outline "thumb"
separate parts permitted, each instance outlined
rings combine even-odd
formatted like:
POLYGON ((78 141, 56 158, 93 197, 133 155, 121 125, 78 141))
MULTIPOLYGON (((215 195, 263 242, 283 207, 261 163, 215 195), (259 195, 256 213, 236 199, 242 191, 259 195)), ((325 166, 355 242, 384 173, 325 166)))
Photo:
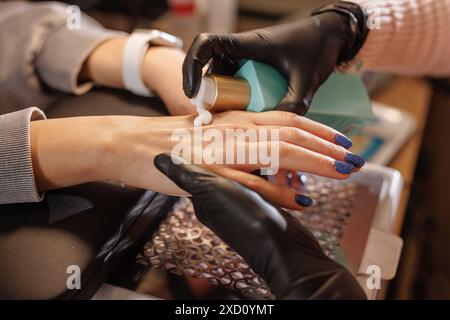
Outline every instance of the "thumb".
POLYGON ((162 153, 155 157, 154 162, 155 167, 170 179, 178 186, 189 193, 193 196, 207 192, 218 176, 211 172, 201 167, 189 163, 184 159, 180 157, 166 153, 162 153))
POLYGON ((253 33, 255 32, 249 32, 245 33, 230 33, 214 34, 202 33, 195 38, 188 51, 182 67, 183 83, 183 89, 186 95, 190 98, 194 97, 197 93, 200 86, 202 75, 202 69, 211 59, 214 63, 212 66, 215 71, 223 71, 225 68, 226 74, 231 74, 239 68, 241 60, 254 59, 260 55, 259 45, 253 45, 262 39, 253 33))
POLYGON ((289 89, 286 95, 279 103, 276 110, 285 111, 295 113, 302 116, 306 114, 308 110, 315 92, 312 85, 312 79, 304 74, 300 74, 299 72, 293 72, 290 77, 289 82, 289 89))
POLYGON ((225 197, 221 196, 224 186, 219 183, 225 179, 199 166, 187 163, 185 159, 172 155, 166 153, 157 155, 154 160, 154 166, 170 179, 178 186, 192 195, 192 199, 195 210, 195 214, 202 223, 219 234, 224 229, 216 226, 223 225, 222 220, 224 219, 223 215, 228 212, 227 204, 229 199, 225 197))
POLYGON ((202 33, 195 38, 187 52, 182 68, 183 84, 183 89, 187 97, 191 98, 195 96, 199 89, 202 78, 202 69, 211 59, 224 61, 228 59, 228 63, 235 63, 232 59, 238 46, 238 41, 232 34, 214 34, 202 33))
POLYGON ((277 107, 275 109, 280 111, 284 111, 299 114, 297 115, 303 116, 306 114, 309 108, 309 104, 310 102, 306 100, 299 100, 296 95, 289 93, 288 93, 279 103, 277 107))

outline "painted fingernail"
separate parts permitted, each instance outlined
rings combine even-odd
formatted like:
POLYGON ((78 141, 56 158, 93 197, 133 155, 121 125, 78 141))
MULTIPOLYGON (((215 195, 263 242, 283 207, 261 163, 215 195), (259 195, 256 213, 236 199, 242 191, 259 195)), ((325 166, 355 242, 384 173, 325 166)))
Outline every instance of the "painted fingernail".
POLYGON ((354 165, 351 164, 346 162, 336 160, 334 164, 334 167, 337 172, 344 174, 351 174, 354 169, 354 165))
POLYGON ((357 155, 349 152, 345 154, 345 161, 349 163, 358 168, 360 168, 364 166, 365 162, 365 160, 357 155))
POLYGON ((292 179, 293 177, 292 172, 288 171, 286 174, 286 178, 287 184, 289 187, 292 187, 292 179))
POLYGON ((297 171, 296 174, 298 180, 300 184, 300 185, 304 187, 306 185, 307 179, 306 175, 305 175, 301 172, 297 171))
POLYGON ((306 196, 299 194, 298 193, 295 197, 295 199, 296 203, 302 206, 308 207, 312 205, 313 204, 313 200, 310 198, 306 196))
POLYGON ((336 134, 334 139, 336 144, 337 144, 345 148, 346 149, 348 149, 352 147, 352 141, 348 138, 345 136, 341 134, 336 134))

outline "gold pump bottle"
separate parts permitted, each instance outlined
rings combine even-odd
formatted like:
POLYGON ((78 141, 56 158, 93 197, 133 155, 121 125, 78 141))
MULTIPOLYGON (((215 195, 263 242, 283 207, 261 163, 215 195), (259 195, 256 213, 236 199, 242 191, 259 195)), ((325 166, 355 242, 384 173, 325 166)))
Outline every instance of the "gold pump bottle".
POLYGON ((250 102, 250 86, 247 81, 239 78, 229 76, 208 74, 203 77, 203 81, 205 82, 205 89, 203 99, 205 109, 211 112, 219 112, 229 110, 246 110, 250 102))

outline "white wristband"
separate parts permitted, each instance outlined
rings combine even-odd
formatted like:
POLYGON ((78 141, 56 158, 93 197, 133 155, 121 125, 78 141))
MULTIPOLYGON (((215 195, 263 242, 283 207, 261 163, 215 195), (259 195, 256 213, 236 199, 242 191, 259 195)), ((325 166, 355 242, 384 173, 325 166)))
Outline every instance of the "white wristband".
POLYGON ((122 69, 122 76, 124 87, 128 90, 137 95, 148 97, 156 96, 145 84, 143 80, 143 67, 145 55, 151 43, 156 43, 154 44, 175 47, 181 47, 182 43, 180 39, 169 34, 156 30, 137 30, 130 35, 125 44, 123 52, 122 69))

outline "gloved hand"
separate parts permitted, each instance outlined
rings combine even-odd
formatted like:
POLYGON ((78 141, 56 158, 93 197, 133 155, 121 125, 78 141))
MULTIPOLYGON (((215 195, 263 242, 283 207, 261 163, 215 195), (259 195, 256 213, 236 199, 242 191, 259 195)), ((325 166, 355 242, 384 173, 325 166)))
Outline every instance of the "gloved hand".
POLYGON ((200 85, 203 67, 212 59, 212 64, 211 72, 233 74, 245 60, 250 59, 265 63, 274 67, 284 75, 289 84, 288 93, 278 106, 278 110, 288 111, 303 115, 307 112, 315 92, 337 66, 347 63, 357 54, 365 39, 368 31, 366 14, 358 5, 348 2, 341 1, 317 9, 310 18, 296 22, 242 33, 222 34, 200 34, 194 40, 188 52, 183 65, 183 88, 186 95, 191 98, 197 94, 200 85))
POLYGON ((366 299, 365 295, 355 278, 342 266, 327 257, 312 234, 288 213, 268 203, 256 193, 235 182, 216 175, 201 167, 190 164, 174 164, 169 154, 159 154, 154 161, 155 166, 180 187, 191 194, 196 216, 205 225, 212 230, 246 260, 256 273, 264 279, 277 299, 366 299))

